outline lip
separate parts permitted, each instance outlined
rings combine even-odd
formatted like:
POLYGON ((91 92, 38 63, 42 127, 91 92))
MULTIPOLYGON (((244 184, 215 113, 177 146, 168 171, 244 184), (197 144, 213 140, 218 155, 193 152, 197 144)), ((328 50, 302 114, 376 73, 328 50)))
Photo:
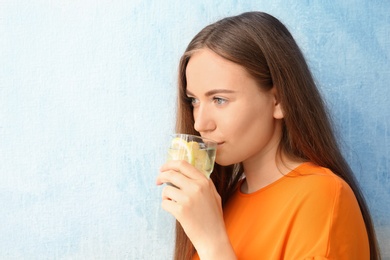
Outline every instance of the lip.
POLYGON ((203 138, 214 141, 216 144, 217 142, 217 146, 219 146, 225 143, 224 141, 218 141, 215 139, 210 137, 202 136, 203 138))
POLYGON ((212 138, 213 137, 205 136, 201 135, 201 137, 207 139, 216 143, 219 143, 216 139, 212 138))

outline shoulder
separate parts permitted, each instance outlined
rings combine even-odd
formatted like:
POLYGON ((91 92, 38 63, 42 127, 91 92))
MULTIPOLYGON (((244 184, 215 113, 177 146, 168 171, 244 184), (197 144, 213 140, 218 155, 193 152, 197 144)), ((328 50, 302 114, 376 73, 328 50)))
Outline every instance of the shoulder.
POLYGON ((305 187, 307 191, 313 190, 318 192, 322 191, 333 192, 352 192, 349 186, 342 178, 338 176, 329 169, 324 167, 318 166, 314 164, 310 163, 305 163, 298 167, 291 172, 289 176, 297 179, 296 184, 300 186, 305 187))
POLYGON ((326 168, 315 165, 311 163, 306 163, 293 171, 292 178, 295 179, 294 184, 297 194, 301 196, 310 206, 310 201, 317 206, 314 208, 325 207, 332 208, 336 207, 339 208, 341 203, 342 205, 352 203, 351 205, 355 205, 356 199, 354 193, 350 187, 345 181, 330 170, 326 168))
MULTIPOLYGON (((301 251, 300 255, 320 255, 327 256, 331 259, 337 259, 341 258, 354 259, 360 254, 367 255, 367 236, 363 219, 357 200, 351 188, 345 181, 328 169, 311 164, 306 164, 296 169, 294 174, 291 178, 295 193, 291 203, 294 205, 292 223, 292 236, 297 239, 293 243, 292 252, 297 253, 301 251)), ((292 258, 297 259, 300 257, 293 257, 292 258)))

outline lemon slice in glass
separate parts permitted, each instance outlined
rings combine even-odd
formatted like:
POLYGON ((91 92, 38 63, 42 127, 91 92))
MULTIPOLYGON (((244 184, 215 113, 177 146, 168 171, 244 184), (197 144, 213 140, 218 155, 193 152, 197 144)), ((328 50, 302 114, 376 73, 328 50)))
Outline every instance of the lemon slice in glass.
POLYGON ((172 141, 171 146, 169 150, 169 156, 171 160, 185 160, 190 163, 192 164, 193 157, 192 155, 190 143, 189 143, 181 138, 174 138, 172 141))
POLYGON ((209 148, 195 141, 187 141, 179 137, 177 137, 172 139, 170 147, 168 153, 168 160, 185 160, 199 170, 208 177, 209 177, 213 169, 215 156, 216 152, 216 148, 214 147, 209 148))

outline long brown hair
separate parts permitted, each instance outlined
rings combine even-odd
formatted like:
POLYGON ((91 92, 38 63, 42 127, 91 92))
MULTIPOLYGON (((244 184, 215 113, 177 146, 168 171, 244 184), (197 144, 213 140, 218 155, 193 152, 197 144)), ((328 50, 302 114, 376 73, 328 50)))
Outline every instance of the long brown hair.
MULTIPOLYGON (((258 82, 260 87, 266 90, 276 87, 284 113, 282 138, 278 148, 292 158, 309 161, 330 169, 348 183, 354 192, 361 209, 369 239, 371 259, 381 259, 372 221, 366 203, 351 169, 342 155, 335 137, 326 108, 303 55, 291 34, 279 20, 268 14, 260 12, 248 12, 237 16, 229 17, 223 19, 206 27, 197 34, 189 44, 180 61, 178 85, 178 103, 176 131, 184 133, 199 134, 194 128, 194 120, 191 107, 186 96, 186 68, 192 53, 202 48, 208 48, 224 58, 243 66, 258 82)), ((243 174, 242 165, 222 166, 217 164, 211 177, 222 199, 223 206, 234 190, 243 174)), ((175 260, 191 259, 196 250, 177 221, 176 226, 176 237, 175 260)))

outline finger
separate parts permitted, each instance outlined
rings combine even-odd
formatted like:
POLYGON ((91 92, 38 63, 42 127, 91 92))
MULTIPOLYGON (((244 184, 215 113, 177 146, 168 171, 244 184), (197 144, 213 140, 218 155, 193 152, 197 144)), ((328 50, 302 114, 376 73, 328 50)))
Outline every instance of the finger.
POLYGON ((161 185, 172 181, 171 180, 172 176, 169 176, 173 174, 167 171, 163 172, 160 172, 156 179, 156 183, 157 185, 161 185))
POLYGON ((165 186, 162 192, 162 200, 171 200, 175 202, 177 202, 181 197, 181 191, 179 189, 169 185, 168 185, 166 186, 165 186))
POLYGON ((169 170, 171 170, 182 173, 185 176, 191 179, 194 179, 205 178, 205 175, 203 174, 188 162, 183 160, 173 160, 166 162, 160 169, 161 173, 162 172, 169 170))
POLYGON ((161 207, 166 211, 173 215, 176 219, 177 217, 177 215, 178 209, 176 208, 181 207, 175 201, 171 200, 163 200, 161 203, 161 207))
POLYGON ((173 170, 166 170, 168 171, 160 172, 161 173, 157 176, 156 183, 158 185, 160 185, 165 183, 169 183, 177 187, 181 187, 182 183, 186 181, 184 180, 188 178, 181 173, 173 170))
POLYGON ((184 198, 183 197, 182 191, 172 187, 168 186, 166 186, 163 191, 161 206, 163 209, 171 214, 179 221, 180 221, 180 215, 182 214, 183 210, 186 207, 183 207, 183 201, 180 201, 184 198))

